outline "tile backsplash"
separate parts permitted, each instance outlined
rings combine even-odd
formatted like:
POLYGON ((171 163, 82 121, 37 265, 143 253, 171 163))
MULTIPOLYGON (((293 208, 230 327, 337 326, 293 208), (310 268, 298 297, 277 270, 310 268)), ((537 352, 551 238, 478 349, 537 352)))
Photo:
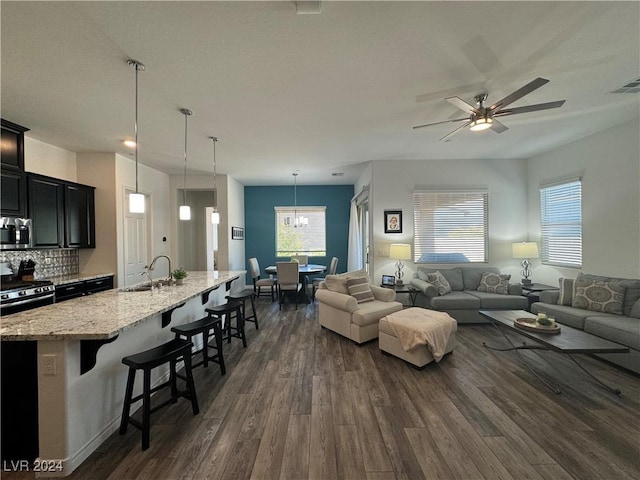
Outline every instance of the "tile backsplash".
POLYGON ((20 261, 32 259, 36 264, 34 275, 35 279, 43 279, 63 275, 74 275, 79 274, 79 254, 78 249, 43 249, 41 250, 32 250, 4 251, 0 252, 0 261, 5 262, 10 262, 13 272, 17 275, 20 261))

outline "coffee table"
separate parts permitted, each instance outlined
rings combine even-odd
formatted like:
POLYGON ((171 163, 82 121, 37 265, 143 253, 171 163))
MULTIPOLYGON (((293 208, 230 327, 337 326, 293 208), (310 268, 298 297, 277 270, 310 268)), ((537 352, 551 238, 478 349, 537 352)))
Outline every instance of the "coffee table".
POLYGON ((567 355, 578 367, 601 385, 616 395, 620 395, 621 391, 602 382, 578 363, 572 354, 619 353, 629 353, 629 348, 574 328, 562 324, 560 333, 556 334, 546 333, 540 333, 522 329, 514 325, 514 321, 518 318, 535 318, 534 314, 521 310, 480 310, 480 314, 486 318, 500 331, 511 346, 506 348, 492 347, 483 342, 484 346, 493 350, 502 351, 517 351, 522 361, 536 378, 557 394, 561 393, 557 387, 552 385, 540 376, 523 356, 519 354, 519 350, 532 349, 548 350, 567 355), (523 341, 521 345, 516 346, 506 334, 505 329, 519 334, 536 343, 529 343, 523 341))

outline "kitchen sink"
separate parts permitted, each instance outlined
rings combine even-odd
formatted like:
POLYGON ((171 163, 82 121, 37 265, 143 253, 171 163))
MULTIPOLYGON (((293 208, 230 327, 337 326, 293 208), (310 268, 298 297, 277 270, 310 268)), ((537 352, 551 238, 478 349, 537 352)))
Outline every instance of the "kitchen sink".
POLYGON ((152 285, 150 284, 140 284, 142 285, 130 286, 132 287, 126 287, 119 290, 122 292, 136 292, 151 291, 152 289, 152 285))

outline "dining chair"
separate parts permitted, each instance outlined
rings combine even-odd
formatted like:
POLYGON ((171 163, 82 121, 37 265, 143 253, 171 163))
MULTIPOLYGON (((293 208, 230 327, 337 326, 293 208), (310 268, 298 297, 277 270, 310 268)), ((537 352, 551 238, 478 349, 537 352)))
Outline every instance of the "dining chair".
POLYGON ((291 261, 296 261, 300 264, 298 265, 308 265, 308 256, 306 255, 297 255, 295 256, 291 256, 291 261))
POLYGON ((254 290, 256 297, 265 296, 270 294, 272 303, 275 299, 276 287, 276 280, 272 278, 260 279, 260 269, 259 264, 257 258, 253 257, 248 260, 250 271, 252 277, 254 290), (262 287, 269 287, 270 292, 266 292, 262 293, 262 287))
POLYGON ((299 278, 299 264, 296 262, 276 262, 277 272, 277 286, 279 298, 279 306, 280 310, 284 301, 285 294, 292 294, 295 298, 296 310, 298 306, 298 296, 302 288, 302 284, 299 278))
MULTIPOLYGON (((326 274, 329 275, 335 275, 337 271, 338 259, 337 257, 332 257, 329 268, 326 274)), ((316 290, 319 286, 320 282, 324 281, 326 277, 318 277, 313 279, 312 286, 312 301, 315 300, 315 294, 316 290)))

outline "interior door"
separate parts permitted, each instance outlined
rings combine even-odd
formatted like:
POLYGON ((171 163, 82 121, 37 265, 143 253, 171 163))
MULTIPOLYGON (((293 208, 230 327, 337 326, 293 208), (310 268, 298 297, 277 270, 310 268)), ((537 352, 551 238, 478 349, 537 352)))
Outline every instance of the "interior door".
POLYGON ((127 286, 139 283, 146 280, 143 276, 148 259, 147 215, 148 207, 148 202, 146 197, 147 208, 145 208, 145 213, 132 213, 128 211, 128 193, 132 193, 127 191, 126 200, 124 203, 125 212, 124 219, 124 247, 125 285, 127 286))

